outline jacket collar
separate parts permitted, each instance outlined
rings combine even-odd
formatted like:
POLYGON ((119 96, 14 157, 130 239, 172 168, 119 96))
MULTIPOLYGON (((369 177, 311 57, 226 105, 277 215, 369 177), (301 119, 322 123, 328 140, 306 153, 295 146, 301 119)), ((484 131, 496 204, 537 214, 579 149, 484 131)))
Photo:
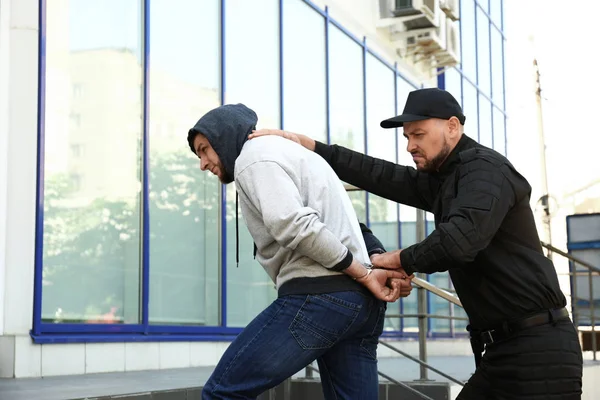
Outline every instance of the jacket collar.
POLYGON ((477 146, 479 144, 475 141, 466 135, 464 133, 461 138, 455 147, 451 152, 448 157, 440 167, 437 172, 432 174, 441 179, 444 179, 452 173, 458 166, 461 163, 460 154, 463 151, 477 146))

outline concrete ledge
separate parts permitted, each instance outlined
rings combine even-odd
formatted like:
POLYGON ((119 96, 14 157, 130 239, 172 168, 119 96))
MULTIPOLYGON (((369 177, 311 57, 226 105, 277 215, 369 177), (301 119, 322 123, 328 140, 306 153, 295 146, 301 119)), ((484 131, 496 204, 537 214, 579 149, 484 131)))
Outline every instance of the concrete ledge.
MULTIPOLYGON (((285 397, 285 383, 275 388, 274 393, 264 393, 258 397, 258 400, 324 400, 320 380, 316 379, 307 380, 305 379, 295 379, 289 383, 289 399, 285 397)), ((63 399, 67 400, 201 400, 201 388, 188 388, 168 391, 159 391, 126 395, 120 395, 101 397, 90 397, 74 399, 63 399)), ((435 400, 450 400, 450 389, 448 383, 432 382, 423 384, 419 383, 410 382, 409 385, 419 391, 435 400)), ((394 399, 413 400, 420 400, 422 398, 410 392, 401 386, 393 383, 383 382, 380 385, 379 400, 390 400, 394 399)))

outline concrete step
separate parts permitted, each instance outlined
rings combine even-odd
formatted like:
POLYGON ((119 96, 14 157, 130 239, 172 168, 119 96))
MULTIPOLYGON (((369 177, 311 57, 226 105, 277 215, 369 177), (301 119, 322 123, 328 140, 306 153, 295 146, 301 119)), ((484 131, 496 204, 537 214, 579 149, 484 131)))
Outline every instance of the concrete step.
MULTIPOLYGON (((294 379, 290 382, 282 384, 274 389, 274 391, 264 393, 258 397, 258 400, 324 400, 320 380, 316 379, 294 379), (290 395, 286 398, 286 391, 290 395)), ((78 398, 74 399, 70 398, 63 400, 201 400, 201 388, 183 388, 175 390, 161 390, 149 392, 133 393, 126 395, 121 394, 112 396, 78 398)), ((434 400, 450 400, 450 388, 448 383, 440 382, 429 382, 425 383, 407 382, 410 386, 434 400)), ((380 382, 379 400, 421 400, 422 398, 399 385, 389 382, 380 382)))
MULTIPOLYGON (((38 378, 0 379, 0 400, 28 400, 117 399, 138 400, 173 399, 177 400, 200 399, 201 388, 212 373, 214 366, 176 369, 102 373, 79 375, 55 376, 38 378)), ((401 358, 383 358, 378 359, 379 370, 396 380, 418 386, 419 366, 414 362, 401 358)), ((468 379, 473 369, 473 362, 472 357, 430 357, 429 361, 432 365, 462 381, 468 379)), ((315 380, 306 381, 304 369, 294 375, 294 388, 291 399, 313 398, 302 393, 309 391, 322 397, 318 373, 314 373, 315 380)), ((443 394, 439 398, 437 393, 441 390, 444 394, 450 388, 451 393, 456 392, 455 385, 451 385, 443 377, 431 372, 428 378, 435 380, 426 388, 435 392, 436 399, 454 398, 443 394)), ((382 399, 393 399, 402 393, 402 399, 413 399, 412 394, 405 394, 405 389, 381 380, 382 399)), ((276 393, 282 390, 278 387, 276 393)))

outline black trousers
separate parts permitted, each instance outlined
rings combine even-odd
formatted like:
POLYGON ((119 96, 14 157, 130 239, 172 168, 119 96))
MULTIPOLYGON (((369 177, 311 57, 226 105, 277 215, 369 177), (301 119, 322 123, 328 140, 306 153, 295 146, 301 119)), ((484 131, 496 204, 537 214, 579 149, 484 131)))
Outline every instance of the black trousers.
POLYGON ((548 324, 527 329, 519 332, 510 338, 487 346, 480 365, 459 394, 456 400, 580 400, 582 391, 582 372, 583 366, 582 353, 576 330, 570 320, 561 320, 554 325, 548 324))

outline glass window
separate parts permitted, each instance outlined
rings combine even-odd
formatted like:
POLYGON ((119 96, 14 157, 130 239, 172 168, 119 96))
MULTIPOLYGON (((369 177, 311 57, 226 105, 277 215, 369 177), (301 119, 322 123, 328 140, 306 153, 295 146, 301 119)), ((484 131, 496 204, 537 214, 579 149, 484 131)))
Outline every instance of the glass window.
POLYGON ((329 31, 329 57, 330 69, 329 73, 330 93, 330 115, 331 143, 341 145, 360 152, 364 152, 364 148, 363 71, 363 48, 336 27, 330 24, 329 31))
MULTIPOLYGON (((279 112, 279 34, 278 0, 272 0, 253 2, 242 0, 229 0, 225 3, 226 33, 225 31, 226 71, 226 103, 243 103, 254 110, 258 116, 257 128, 276 128, 280 127, 279 112), (251 20, 253 29, 248 29, 251 20)), ((235 195, 235 186, 231 183, 227 188, 226 222, 227 234, 227 326, 243 327, 276 298, 274 284, 263 269, 253 258, 254 243, 249 233, 239 210, 237 219, 239 224, 239 243, 236 244, 235 227, 236 222, 235 195), (236 267, 236 248, 239 244, 239 267, 236 267)))
POLYGON ((475 13, 474 0, 461 0, 460 3, 461 52, 462 68, 464 74, 474 82, 476 81, 476 41, 475 37, 476 33, 475 24, 475 13))
MULTIPOLYGON (((369 155, 396 163, 396 129, 384 129, 380 127, 380 121, 395 116, 395 95, 394 86, 395 72, 389 68, 370 54, 367 54, 366 62, 367 96, 367 150, 369 155)), ((388 251, 399 249, 398 231, 398 204, 375 195, 369 193, 368 197, 369 205, 369 221, 370 227, 388 251)), ((385 330, 400 331, 400 321, 396 318, 392 319, 387 318, 385 322, 385 330)), ((400 310, 398 302, 388 308, 394 314, 398 314, 400 310)))
MULTIPOLYGON (((395 116, 394 72, 369 53, 366 60, 367 85, 367 102, 368 154, 374 157, 396 163, 396 129, 384 129, 380 127, 380 121, 395 116)), ((388 249, 398 249, 398 234, 397 223, 398 219, 396 202, 389 201, 374 195, 369 195, 369 221, 373 231, 388 249)))
POLYGON ((491 0, 490 3, 490 16, 495 25, 501 29, 503 29, 502 24, 502 16, 503 0, 491 0))
POLYGON ((48 322, 93 323, 138 323, 140 312, 140 210, 142 111, 142 84, 140 2, 132 0, 98 1, 49 2, 47 15, 46 86, 46 115, 45 120, 43 274, 42 320, 48 322))
MULTIPOLYGON (((415 208, 399 204, 400 234, 399 242, 402 249, 416 243, 416 210, 415 208)), ((402 113, 409 93, 416 89, 402 78, 397 76, 397 95, 398 114, 402 113)), ((414 167, 411 155, 407 152, 407 141, 403 135, 403 128, 398 128, 398 164, 414 167)), ((416 290, 414 294, 400 300, 400 309, 402 314, 417 314, 417 299, 416 290)), ((403 333, 414 333, 418 332, 418 318, 404 318, 401 320, 403 333)))
POLYGON ((283 74, 284 83, 283 92, 284 115, 283 122, 285 130, 302 133, 322 142, 327 143, 326 88, 325 44, 325 19, 302 0, 292 0, 283 2, 283 74))
POLYGON ((374 157, 384 159, 392 162, 396 161, 396 129, 384 129, 380 127, 380 122, 385 119, 395 116, 394 72, 378 60, 372 54, 367 54, 366 62, 367 96, 367 118, 368 140, 367 146, 368 154, 374 157))
POLYGON ((225 69, 226 83, 225 104, 242 103, 254 110, 258 116, 258 125, 264 128, 276 128, 280 126, 279 113, 279 4, 278 0, 269 0, 258 2, 252 2, 241 0, 228 0, 225 4, 225 16, 226 22, 225 42, 226 62, 225 69), (254 21, 252 29, 248 29, 248 21, 254 21))
POLYGON ((465 126, 465 134, 475 140, 479 140, 479 124, 478 119, 477 92, 476 88, 464 79, 463 84, 463 112, 466 117, 465 126))
POLYGON ((480 90, 489 95, 490 91, 490 29, 489 20, 481 9, 478 9, 477 22, 477 45, 478 53, 477 57, 478 63, 478 85, 480 90))
MULTIPOLYGON (((487 13, 489 13, 489 1, 487 0, 476 0, 480 7, 487 13)), ((493 0, 491 1, 495 1, 497 0, 493 0)))
MULTIPOLYGON (((401 313, 405 315, 414 315, 418 314, 418 288, 414 288, 411 294, 407 297, 400 299, 400 305, 401 313)), ((402 332, 405 334, 415 334, 419 332, 418 323, 418 318, 412 317, 406 317, 401 320, 402 326, 402 332)))
MULTIPOLYGON (((364 139, 364 103, 363 96, 364 92, 363 83, 363 49, 355 42, 338 28, 330 24, 329 29, 329 68, 330 112, 330 128, 331 144, 337 144, 361 152, 365 152, 364 139)), ((362 221, 366 221, 366 195, 364 191, 351 191, 349 195, 358 217, 362 221)))
MULTIPOLYGON (((455 334, 466 334, 467 332, 466 328, 468 324, 468 320, 453 320, 455 334)), ((450 306, 455 317, 464 318, 468 318, 468 317, 465 311, 462 307, 451 304, 450 306)))
MULTIPOLYGON (((428 299, 430 306, 430 310, 431 314, 436 315, 446 316, 450 315, 450 303, 446 300, 438 296, 428 292, 428 299)), ((448 272, 442 272, 428 275, 430 282, 440 288, 447 290, 450 286, 450 280, 448 272)), ((450 320, 443 318, 430 318, 430 323, 431 331, 438 333, 450 333, 450 320)))
POLYGON ((459 105, 462 101, 462 95, 461 80, 462 78, 460 74, 456 69, 452 68, 445 72, 444 81, 445 86, 444 89, 452 94, 459 103, 459 105))
POLYGON ((503 49, 504 41, 500 32, 496 29, 492 27, 491 32, 492 45, 491 50, 492 54, 492 86, 493 100, 499 107, 504 108, 504 77, 503 72, 504 68, 503 49))
POLYGON ((491 113, 491 105, 489 101, 481 94, 479 94, 479 142, 483 145, 492 148, 493 146, 492 118, 491 113))
MULTIPOLYGON (((454 326, 455 334, 466 334, 467 332, 466 328, 468 324, 468 320, 454 320, 454 326)), ((451 305, 453 309, 454 315, 456 317, 464 318, 468 318, 468 317, 465 311, 462 307, 451 305)))
MULTIPOLYGON (((401 223, 400 228, 400 246, 404 248, 416 243, 416 209, 402 204, 399 207, 400 219, 401 223)), ((414 165, 412 158, 407 150, 407 141, 403 134, 403 128, 398 128, 398 164, 413 167, 414 165)), ((409 93, 416 89, 401 77, 397 77, 397 94, 398 114, 402 113, 409 93)))
POLYGON ((219 2, 215 0, 199 2, 187 1, 183 7, 174 7, 168 0, 154 0, 150 9, 150 38, 149 129, 150 170, 149 174, 150 260, 149 321, 158 324, 219 325, 220 272, 219 265, 219 227, 220 186, 216 177, 211 174, 200 172, 198 159, 191 153, 185 140, 186 133, 200 117, 220 104, 219 83, 220 79, 219 56, 219 2), (194 52, 182 52, 181 48, 195 48, 194 52), (195 26, 193 34, 189 32, 189 26, 195 26))
POLYGON ((503 113, 499 110, 494 108, 493 120, 494 130, 494 149, 505 156, 506 154, 505 125, 505 117, 503 113))

